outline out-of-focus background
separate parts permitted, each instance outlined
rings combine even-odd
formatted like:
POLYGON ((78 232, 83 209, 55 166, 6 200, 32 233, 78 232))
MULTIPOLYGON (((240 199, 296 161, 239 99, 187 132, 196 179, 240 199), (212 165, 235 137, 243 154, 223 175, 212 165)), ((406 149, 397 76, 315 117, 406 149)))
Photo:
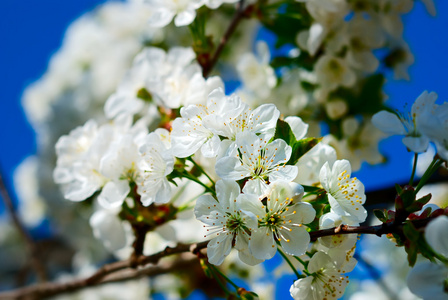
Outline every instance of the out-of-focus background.
MULTIPOLYGON (((104 1, 98 0, 76 0, 56 1, 52 0, 26 1, 3 0, 0 4, 2 15, 0 22, 1 43, 0 48, 1 83, 0 96, 1 101, 0 118, 0 161, 9 181, 16 166, 27 156, 34 153, 36 148, 33 131, 27 121, 21 106, 22 91, 45 72, 50 57, 61 45, 64 33, 70 23, 83 14, 91 10, 104 1)), ((410 106, 419 94, 425 90, 438 92, 440 100, 446 100, 448 96, 445 71, 448 67, 448 35, 447 31, 448 25, 448 3, 444 1, 436 1, 437 17, 429 16, 421 1, 416 1, 414 8, 410 13, 404 16, 404 38, 409 44, 411 50, 415 57, 415 64, 409 68, 410 81, 395 81, 392 74, 388 73, 388 81, 385 87, 385 93, 390 97, 388 104, 401 110, 407 102, 410 106)), ((381 143, 382 152, 389 160, 387 164, 372 167, 364 166, 360 175, 368 189, 375 189, 390 185, 394 181, 405 181, 410 173, 410 162, 411 156, 399 143, 400 138, 392 137, 381 143)))

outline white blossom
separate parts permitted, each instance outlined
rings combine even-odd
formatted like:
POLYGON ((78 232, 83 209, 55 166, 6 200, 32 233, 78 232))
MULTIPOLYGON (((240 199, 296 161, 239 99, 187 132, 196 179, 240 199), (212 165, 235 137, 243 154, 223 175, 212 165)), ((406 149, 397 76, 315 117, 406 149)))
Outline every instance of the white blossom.
POLYGON ((300 157, 296 164, 298 169, 297 176, 294 180, 295 182, 306 185, 312 185, 319 182, 319 174, 320 170, 325 163, 333 164, 337 158, 336 151, 330 146, 322 142, 320 142, 310 150, 300 157))
POLYGON ((241 210, 253 218, 258 221, 258 229, 252 232, 251 238, 249 242, 250 251, 256 258, 264 260, 272 258, 275 254, 277 250, 276 241, 279 241, 281 246, 287 254, 300 256, 305 252, 311 239, 308 233, 302 224, 307 224, 313 221, 315 216, 315 211, 311 205, 300 201, 304 191, 303 187, 298 184, 281 181, 270 184, 270 189, 264 204, 257 195, 247 194, 242 194, 240 204, 241 210))
POLYGON ((321 169, 319 178, 323 188, 327 191, 328 198, 332 211, 342 217, 342 219, 346 224, 357 223, 361 223, 367 218, 367 212, 363 206, 366 199, 364 188, 364 184, 355 177, 351 179, 351 167, 349 161, 345 160, 338 160, 330 167, 329 162, 325 163, 321 169))
POLYGON ((171 186, 166 176, 172 172, 174 168, 174 158, 170 150, 166 148, 164 144, 156 133, 150 133, 146 138, 144 143, 139 150, 142 158, 139 162, 139 169, 140 173, 137 180, 138 188, 138 192, 141 196, 141 201, 144 206, 148 206, 153 203, 165 203, 169 201, 171 197, 171 186))
POLYGON ((231 180, 249 179, 243 190, 258 195, 264 195, 268 187, 268 182, 272 183, 279 180, 288 181, 292 181, 297 175, 297 167, 286 164, 291 155, 292 148, 282 139, 277 139, 269 143, 271 136, 262 135, 258 136, 254 133, 250 132, 242 132, 236 136, 236 147, 232 149, 228 155, 223 157, 216 162, 216 172, 221 178, 231 180))
POLYGON ((342 296, 349 281, 347 276, 341 275, 342 271, 337 266, 331 257, 323 252, 316 252, 309 262, 307 269, 311 275, 294 282, 290 289, 291 296, 296 300, 320 300, 324 299, 333 300, 338 299, 342 296))
MULTIPOLYGON (((239 97, 235 96, 226 97, 222 89, 218 88, 208 95, 207 106, 199 105, 192 105, 180 108, 181 118, 175 119, 172 125, 172 132, 171 134, 173 154, 177 157, 187 157, 193 154, 200 149, 202 153, 205 157, 215 157, 218 153, 221 142, 218 135, 211 130, 212 126, 222 123, 225 128, 226 124, 231 122, 244 111, 246 107, 241 101, 239 97), (204 126, 207 121, 208 126, 204 126)), ((216 128, 214 131, 217 132, 216 128)))
MULTIPOLYGON (((429 139, 427 135, 422 132, 422 124, 432 124, 436 118, 434 118, 434 114, 435 102, 437 98, 437 94, 433 92, 429 93, 425 90, 416 100, 411 109, 411 112, 397 115, 387 111, 381 111, 375 114, 372 118, 372 122, 377 128, 386 133, 392 135, 402 135, 406 136, 402 140, 403 144, 412 151, 418 153, 426 151, 429 144, 429 139)), ((433 130, 437 130, 436 125, 430 129, 433 130)), ((426 133, 432 134, 427 130, 426 133)))
POLYGON ((206 224, 207 230, 207 236, 213 236, 207 247, 207 253, 209 262, 216 265, 220 265, 233 247, 239 251, 239 256, 242 261, 252 265, 262 262, 254 258, 248 253, 248 243, 250 239, 249 235, 252 230, 257 227, 257 221, 252 219, 239 209, 238 205, 240 194, 240 188, 236 182, 220 180, 216 184, 217 200, 210 195, 204 195, 198 198, 194 211, 197 219, 206 224))
POLYGON ((355 73, 348 64, 347 61, 341 58, 327 54, 320 57, 316 63, 315 69, 317 80, 323 90, 328 91, 334 90, 340 86, 349 87, 354 86, 356 79, 356 75, 355 73))
POLYGON ((272 89, 276 86, 277 80, 274 70, 269 64, 270 60, 270 55, 268 46, 265 42, 261 41, 256 44, 257 53, 257 57, 250 53, 246 53, 241 56, 237 64, 238 75, 241 77, 244 85, 258 96, 262 98, 268 97, 272 89))

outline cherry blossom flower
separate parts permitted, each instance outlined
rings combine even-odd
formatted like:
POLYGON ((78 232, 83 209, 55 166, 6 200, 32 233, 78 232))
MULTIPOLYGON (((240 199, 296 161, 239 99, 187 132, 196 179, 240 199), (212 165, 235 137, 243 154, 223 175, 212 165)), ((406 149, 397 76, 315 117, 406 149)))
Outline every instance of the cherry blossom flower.
POLYGON ((346 60, 329 54, 327 54, 320 57, 315 66, 317 81, 321 86, 324 91, 331 91, 339 87, 339 86, 350 87, 354 85, 356 81, 356 76, 355 72, 351 69, 346 60))
POLYGON ((250 251, 256 258, 264 260, 272 258, 275 254, 277 250, 276 241, 278 241, 287 254, 301 256, 306 250, 310 241, 310 236, 302 224, 307 224, 313 221, 315 216, 315 212, 312 206, 308 203, 300 202, 304 190, 302 186, 296 183, 291 183, 282 181, 278 181, 270 185, 270 190, 265 203, 259 200, 258 195, 248 194, 243 194, 240 199, 240 204, 241 210, 256 220, 258 220, 258 228, 253 232, 249 243, 250 251))
POLYGON ((274 104, 264 104, 252 110, 248 105, 242 102, 236 94, 226 97, 222 89, 215 89, 209 96, 209 101, 207 107, 211 113, 204 118, 203 123, 208 129, 216 134, 227 138, 232 141, 235 141, 237 134, 245 131, 249 131, 258 134, 274 134, 275 129, 280 113, 274 104), (234 103, 235 110, 230 113, 227 106, 222 105, 227 102, 228 103, 234 103))
POLYGON ((204 195, 198 198, 194 211, 196 218, 206 224, 208 235, 215 237, 208 243, 207 252, 209 262, 216 265, 220 265, 233 247, 238 250, 240 259, 250 265, 254 265, 262 262, 252 257, 248 251, 248 243, 250 239, 250 232, 257 227, 257 221, 252 219, 239 209, 238 204, 239 203, 240 189, 237 182, 221 180, 216 183, 217 200, 210 195, 204 195))
POLYGON ((148 206, 153 203, 165 203, 169 201, 171 197, 171 186, 166 176, 172 172, 174 167, 174 158, 170 150, 169 152, 164 143, 160 139, 157 133, 150 133, 147 137, 144 143, 139 150, 142 158, 139 162, 139 168, 140 172, 139 177, 137 180, 138 188, 138 192, 141 196, 141 201, 143 205, 148 206))
POLYGON ((366 199, 364 188, 364 184, 355 177, 351 179, 351 169, 350 162, 346 160, 337 160, 331 168, 328 162, 323 165, 320 172, 320 181, 323 187, 327 192, 329 202, 332 211, 342 217, 342 219, 346 224, 357 223, 361 223, 367 218, 367 212, 363 206, 366 199))
POLYGON ((270 59, 270 55, 268 46, 265 42, 261 41, 256 44, 257 56, 256 56, 251 53, 246 53, 241 56, 236 67, 244 85, 247 88, 258 96, 264 98, 268 97, 278 81, 273 68, 269 65, 270 59))
POLYGON ((282 139, 277 139, 268 143, 272 135, 262 135, 258 136, 254 133, 250 132, 242 132, 236 136, 236 147, 232 149, 228 155, 223 157, 216 162, 216 172, 221 178, 231 180, 249 179, 245 186, 243 191, 259 195, 264 195, 268 187, 268 182, 274 182, 279 180, 288 181, 292 181, 297 175, 297 169, 295 166, 285 165, 291 155, 292 148, 282 139))
POLYGON ((177 157, 187 157, 193 154, 200 149, 202 153, 205 157, 215 157, 218 153, 221 142, 218 135, 209 129, 218 123, 226 124, 231 122, 246 108, 238 96, 225 97, 223 90, 218 88, 209 95, 206 106, 200 105, 192 105, 181 108, 181 118, 175 119, 172 125, 172 132, 171 134, 173 154, 177 157), (206 119, 208 126, 204 125, 206 119))
MULTIPOLYGON (((433 111, 432 113, 437 98, 437 94, 433 92, 429 93, 425 90, 416 100, 411 109, 411 112, 407 114, 396 114, 386 111, 381 111, 375 114, 372 118, 372 123, 379 129, 387 134, 394 135, 402 135, 406 136, 401 140, 405 146, 412 151, 417 153, 424 152, 427 150, 429 143, 429 139, 427 135, 422 133, 422 124, 433 124, 433 120, 430 119, 434 117, 433 111)), ((434 127, 431 130, 438 128, 434 127)))
POLYGON ((290 289, 291 296, 296 300, 320 300, 324 299, 331 300, 339 299, 344 293, 346 287, 349 281, 347 276, 340 274, 345 272, 339 268, 333 257, 323 252, 320 251, 315 253, 309 262, 307 269, 310 275, 294 282, 290 289))

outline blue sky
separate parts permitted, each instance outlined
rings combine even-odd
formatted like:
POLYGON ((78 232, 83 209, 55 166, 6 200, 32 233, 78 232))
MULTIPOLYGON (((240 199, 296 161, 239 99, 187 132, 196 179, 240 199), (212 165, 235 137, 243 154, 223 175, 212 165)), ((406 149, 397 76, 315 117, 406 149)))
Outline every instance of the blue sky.
MULTIPOLYGON (((24 158, 35 152, 36 148, 32 128, 28 125, 20 103, 21 95, 25 87, 42 75, 52 54, 60 47, 64 33, 69 24, 83 13, 90 10, 103 1, 93 0, 48 0, 32 1, 2 0, 0 4, 2 15, 0 22, 1 43, 0 48, 0 81, 1 85, 0 94, 1 105, 0 114, 0 163, 10 181, 14 169, 24 158)), ((427 13, 421 2, 417 1, 412 12, 405 16, 405 38, 409 43, 415 57, 415 63, 410 69, 411 81, 394 81, 390 75, 384 91, 389 95, 391 105, 399 109, 403 108, 405 102, 412 103, 419 94, 426 89, 437 92, 440 100, 448 99, 447 78, 444 71, 448 69, 448 19, 446 15, 448 8, 447 1, 436 1, 438 15, 434 18, 427 13)), ((400 139, 397 137, 381 143, 381 148, 391 161, 388 165, 370 167, 359 175, 369 189, 391 184, 394 180, 399 181, 406 180, 410 173, 410 163, 411 155, 401 146, 400 139)))

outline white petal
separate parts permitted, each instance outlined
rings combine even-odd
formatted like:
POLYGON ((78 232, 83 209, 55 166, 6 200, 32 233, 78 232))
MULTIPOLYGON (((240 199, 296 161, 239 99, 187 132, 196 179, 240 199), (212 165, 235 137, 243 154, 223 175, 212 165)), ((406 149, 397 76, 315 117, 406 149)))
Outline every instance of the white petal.
POLYGON ((448 258, 448 216, 442 215, 431 221, 427 226, 425 230, 425 238, 426 240, 433 250, 447 258, 448 258))
POLYGON ((314 219, 316 215, 316 213, 312 205, 308 203, 304 202, 302 202, 294 205, 290 207, 289 211, 295 211, 296 213, 290 216, 289 219, 291 219, 293 223, 298 224, 307 224, 311 223, 314 219))
POLYGON ((237 198, 237 203, 241 210, 250 217, 255 220, 257 220, 261 217, 265 215, 266 212, 261 201, 259 199, 257 195, 247 194, 242 194, 237 198))
POLYGON ((447 300, 448 294, 444 290, 444 280, 446 280, 448 276, 448 269, 444 266, 435 264, 428 262, 423 262, 415 265, 413 269, 412 268, 410 272, 407 279, 407 284, 411 292, 424 299, 439 300, 447 300))
POLYGON ((233 236, 229 234, 230 235, 228 235, 221 233, 219 236, 211 240, 208 244, 207 249, 207 253, 208 259, 210 263, 215 265, 219 265, 223 262, 225 257, 230 253, 232 246, 232 242, 233 236))
POLYGON ((121 206, 124 200, 129 193, 130 189, 129 184, 127 180, 121 180, 117 181, 109 181, 103 188, 100 195, 98 197, 99 204, 103 206, 104 208, 109 209, 117 208, 121 206))
POLYGON ((293 299, 298 300, 314 300, 313 296, 311 292, 311 288, 314 278, 315 277, 309 276, 307 277, 302 279, 296 280, 292 286, 290 288, 290 294, 293 299))
POLYGON ((238 252, 238 256, 240 260, 248 265, 253 266, 259 264, 265 260, 262 260, 258 259, 251 254, 249 250, 250 249, 245 249, 238 252))
POLYGON ((215 198, 214 198, 210 195, 203 195, 198 198, 198 199, 194 208, 194 213, 196 218, 206 224, 211 225, 215 222, 216 219, 212 219, 210 216, 220 212, 220 208, 217 206, 219 205, 215 198))
POLYGON ((218 155, 220 148, 221 141, 218 135, 213 135, 213 137, 209 139, 205 142, 201 148, 201 152, 204 156, 205 157, 215 157, 218 155))
POLYGON ((265 227, 263 228, 258 228, 257 231, 252 231, 251 239, 249 243, 250 250, 253 255, 257 258, 261 260, 265 260, 270 259, 276 254, 277 248, 274 241, 274 237, 272 231, 265 227))
POLYGON ((178 13, 174 20, 175 25, 178 27, 184 26, 188 25, 192 23, 196 16, 196 11, 194 10, 188 10, 178 13))
POLYGON ((235 181, 229 180, 221 180, 216 183, 216 192, 218 200, 220 204, 223 209, 223 211, 227 211, 233 213, 235 209, 235 204, 237 200, 236 200, 240 194, 240 190, 239 185, 235 181))
POLYGON ((406 131, 402 123, 398 117, 397 115, 387 111, 381 111, 372 116, 372 122, 376 128, 377 127, 380 130, 388 134, 393 135, 401 135, 406 134, 406 131))
POLYGON ((126 236, 124 228, 121 222, 117 216, 108 212, 103 210, 99 210, 92 215, 90 219, 90 224, 93 230, 95 237, 99 239, 103 242, 107 249, 113 252, 118 250, 126 246, 126 236))
POLYGON ((69 200, 74 201, 81 201, 86 199, 94 194, 100 187, 100 185, 99 185, 94 182, 91 183, 86 181, 75 181, 70 184, 67 190, 64 191, 64 197, 69 200))
POLYGON ((245 184, 243 188, 243 193, 248 194, 252 194, 257 195, 260 199, 265 196, 269 190, 269 186, 267 184, 263 179, 257 178, 254 179, 250 178, 245 184))
POLYGON ((297 141, 298 140, 303 139, 305 136, 307 132, 309 125, 303 122, 301 118, 299 117, 294 116, 290 116, 284 119, 284 121, 288 123, 297 141))
POLYGON ((427 149, 429 145, 429 140, 426 136, 416 137, 407 136, 402 139, 403 144, 409 149, 413 152, 418 153, 425 152, 427 149))
POLYGON ((250 176, 250 174, 241 164, 238 158, 234 157, 223 157, 216 162, 215 168, 216 172, 222 179, 235 180, 239 180, 244 178, 250 176))
POLYGON ((309 52, 312 57, 316 53, 326 35, 326 32, 324 28, 321 24, 317 23, 313 23, 309 31, 309 37, 307 43, 307 47, 309 52))
POLYGON ((308 233, 305 228, 301 227, 292 227, 290 231, 282 228, 281 233, 286 239, 286 241, 283 239, 280 240, 281 245, 285 251, 287 254, 299 256, 302 255, 306 252, 310 241, 310 237, 308 233))
POLYGON ((175 15, 175 13, 166 9, 162 8, 160 8, 151 15, 148 21, 149 26, 155 27, 159 28, 164 27, 169 24, 175 15))
POLYGON ((283 165, 285 166, 280 166, 278 171, 274 171, 269 174, 269 180, 271 183, 277 181, 281 180, 289 182, 293 180, 297 177, 298 172, 298 168, 296 166, 290 165, 283 165))

